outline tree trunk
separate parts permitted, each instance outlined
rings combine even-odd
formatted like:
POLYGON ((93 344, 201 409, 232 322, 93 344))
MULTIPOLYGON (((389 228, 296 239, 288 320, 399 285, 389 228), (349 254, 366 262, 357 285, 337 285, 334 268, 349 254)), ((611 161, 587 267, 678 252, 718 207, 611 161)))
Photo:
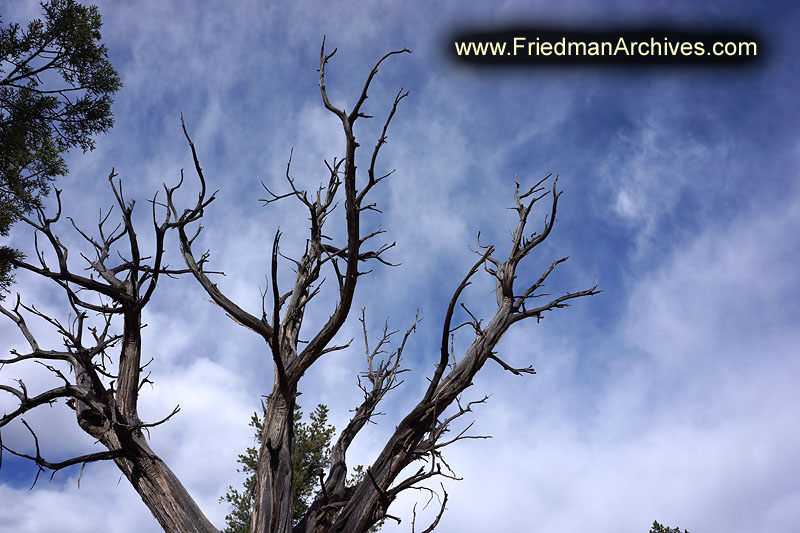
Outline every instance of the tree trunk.
POLYGON ((171 533, 218 533, 217 529, 210 523, 183 485, 163 461, 152 452, 141 437, 136 444, 142 453, 132 460, 126 459, 114 460, 137 491, 148 508, 164 530, 171 533))
POLYGON ((294 426, 293 412, 294 408, 294 391, 280 391, 277 383, 269 399, 262 434, 262 442, 257 470, 257 485, 251 527, 251 532, 288 533, 292 532, 293 484, 294 426))

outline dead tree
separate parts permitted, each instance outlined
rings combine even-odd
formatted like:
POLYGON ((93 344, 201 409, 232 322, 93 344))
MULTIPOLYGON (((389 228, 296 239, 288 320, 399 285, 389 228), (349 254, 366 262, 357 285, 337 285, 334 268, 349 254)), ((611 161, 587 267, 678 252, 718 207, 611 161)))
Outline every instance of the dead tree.
POLYGON ((112 171, 109 178, 122 221, 109 232, 108 223, 112 210, 99 218, 98 237, 90 236, 69 219, 73 227, 92 246, 93 256, 81 255, 91 273, 88 277, 76 273, 68 261, 69 251, 53 230, 61 217, 60 191, 56 191, 58 206, 56 215, 50 218, 40 208, 35 219, 22 217, 35 231, 37 264, 16 260, 16 266, 50 279, 62 288, 74 316, 65 323, 23 303, 19 297, 12 308, 0 306, 0 312, 15 322, 29 345, 28 352, 11 351, 11 358, 0 360, 0 366, 12 365, 33 359, 57 376, 62 385, 31 396, 23 380, 17 380, 17 387, 0 383, 0 389, 17 397, 20 406, 0 418, 0 429, 19 417, 31 434, 35 445, 35 455, 21 453, 3 445, 0 432, 0 460, 4 451, 34 461, 40 472, 46 469, 54 472, 72 465, 112 459, 135 488, 160 524, 168 531, 203 532, 216 531, 175 475, 150 447, 144 435, 150 428, 165 422, 178 412, 179 406, 161 421, 143 422, 137 413, 140 388, 149 380, 142 374, 148 362, 143 361, 141 335, 143 309, 151 299, 161 276, 181 273, 163 264, 165 235, 174 225, 169 213, 159 222, 154 197, 152 213, 156 247, 151 257, 143 255, 132 221, 134 202, 125 201, 120 183, 114 184, 116 174, 112 171), (31 410, 63 399, 75 413, 79 427, 104 446, 106 451, 92 453, 53 463, 41 455, 38 438, 33 428, 21 417, 31 410), (63 349, 48 349, 41 346, 26 322, 25 314, 33 315, 50 323, 63 338, 63 349), (44 251, 39 245, 39 235, 47 241, 56 262, 48 264, 44 251), (109 351, 119 346, 116 357, 109 351))
MULTIPOLYGON (((2 450, 33 460, 42 469, 58 470, 70 465, 108 459, 115 461, 167 532, 215 531, 180 483, 147 444, 142 431, 167 420, 146 424, 138 418, 136 403, 142 379, 141 312, 152 296, 160 276, 191 273, 208 295, 230 318, 262 337, 275 367, 266 406, 257 474, 257 491, 251 525, 252 532, 365 532, 382 519, 400 519, 389 514, 389 507, 402 491, 427 487, 422 483, 439 477, 457 479, 442 456, 444 447, 471 436, 465 429, 452 436, 451 424, 487 398, 462 404, 461 395, 489 359, 515 375, 535 373, 532 367, 514 369, 496 354, 495 347, 512 324, 527 318, 541 319, 546 312, 568 306, 571 299, 598 294, 597 286, 549 298, 540 291, 549 275, 568 258, 557 259, 529 286, 515 287, 520 262, 549 236, 555 220, 559 196, 556 176, 548 186, 549 175, 527 190, 515 183, 513 208, 519 216, 507 254, 478 240, 477 259, 456 287, 443 320, 438 361, 433 361, 427 390, 395 430, 362 479, 353 486, 346 485, 348 448, 362 428, 376 415, 379 402, 401 382, 403 356, 418 316, 393 350, 390 346, 395 333, 386 326, 376 345, 370 346, 365 317, 361 316, 367 367, 357 378, 363 400, 333 446, 330 471, 321 476, 320 490, 304 517, 295 525, 292 521, 294 427, 293 411, 302 376, 324 355, 350 347, 333 341, 350 315, 362 265, 375 261, 389 265, 383 254, 395 244, 373 244, 384 230, 361 228, 363 212, 377 210, 369 195, 373 188, 392 174, 379 172, 378 159, 399 104, 409 94, 401 89, 395 96, 379 137, 373 144, 366 175, 357 176, 355 123, 371 117, 362 110, 371 84, 381 64, 390 56, 410 52, 404 49, 387 53, 372 67, 350 113, 329 101, 325 84, 325 69, 336 50, 326 55, 324 43, 320 52, 319 85, 323 105, 341 121, 346 146, 343 156, 326 161, 328 180, 313 192, 298 187, 291 173, 291 156, 286 172, 287 193, 275 193, 266 186, 266 205, 285 199, 297 200, 309 214, 310 228, 302 257, 288 257, 280 252, 281 231, 274 233, 270 270, 270 291, 262 293, 262 310, 254 315, 233 302, 210 278, 208 252, 198 255, 192 247, 203 227, 192 228, 216 197, 209 193, 197 152, 184 124, 200 189, 196 203, 188 209, 180 209, 175 194, 182 184, 166 188, 165 217, 158 223, 155 197, 152 208, 157 247, 149 264, 140 253, 131 218, 133 203, 126 203, 119 188, 112 183, 124 223, 108 235, 101 219, 99 240, 80 232, 95 250, 95 258, 85 259, 98 278, 74 275, 67 265, 67 251, 51 228, 59 216, 26 221, 49 240, 58 260, 58 268, 50 269, 36 247, 40 266, 19 262, 19 266, 53 280, 63 288, 77 318, 67 326, 20 302, 2 312, 16 323, 32 349, 2 362, 12 363, 35 358, 64 381, 63 385, 30 398, 25 385, 0 387, 19 398, 19 409, 0 418, 0 429, 33 408, 65 397, 75 409, 79 425, 108 449, 54 464, 37 454, 24 454, 2 446, 2 450), (457 326, 453 323, 463 290, 481 270, 495 280, 497 309, 486 325, 461 304, 468 321, 457 326), (335 306, 327 321, 302 342, 300 332, 308 305, 321 291, 325 276, 334 281, 335 306), (22 310, 48 320, 64 338, 66 351, 43 350, 28 329, 22 310), (175 229, 187 269, 172 269, 162 264, 164 234, 175 229), (342 198, 346 236, 342 242, 333 242, 322 230, 342 198), (534 205, 547 198, 550 207, 538 233, 527 228, 534 205), (458 357, 451 342, 455 331, 469 327, 471 345, 458 357), (291 287, 279 287, 278 268, 282 261, 290 261, 296 274, 291 287), (110 267, 111 248, 126 237, 128 255, 110 267), (99 315, 102 327, 88 327, 87 312, 99 315), (74 376, 71 381, 53 362, 66 362, 74 376), (111 365, 110 348, 121 345, 117 365, 111 365), (111 325, 119 315, 123 332, 113 335, 111 325), (88 301, 86 293, 96 293, 99 304, 88 301)), ((439 524, 448 497, 444 491, 440 511, 429 531, 439 524)))

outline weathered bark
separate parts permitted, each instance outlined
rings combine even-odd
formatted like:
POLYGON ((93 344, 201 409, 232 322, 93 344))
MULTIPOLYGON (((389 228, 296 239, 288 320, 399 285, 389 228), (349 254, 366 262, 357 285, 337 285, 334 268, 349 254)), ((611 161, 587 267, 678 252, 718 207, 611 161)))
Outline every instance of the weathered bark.
POLYGON ((163 529, 168 532, 193 533, 214 533, 218 531, 208 520, 185 488, 164 462, 151 451, 140 432, 131 438, 132 442, 124 446, 126 453, 134 452, 134 457, 130 459, 115 459, 116 464, 125 475, 163 529))
POLYGON ((265 443, 260 450, 257 484, 256 502, 251 524, 251 531, 290 531, 292 526, 292 515, 294 432, 293 423, 294 399, 286 397, 278 391, 274 391, 268 400, 261 441, 265 443))

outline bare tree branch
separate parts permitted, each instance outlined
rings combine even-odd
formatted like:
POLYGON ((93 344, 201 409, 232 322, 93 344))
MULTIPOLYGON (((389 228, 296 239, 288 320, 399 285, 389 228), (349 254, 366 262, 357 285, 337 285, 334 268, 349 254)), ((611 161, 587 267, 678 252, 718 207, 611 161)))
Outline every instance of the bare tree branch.
POLYGON ((2 452, 5 451, 21 458, 31 460, 37 465, 38 469, 36 476, 31 487, 31 489, 35 486, 41 472, 47 469, 52 471, 51 479, 56 472, 62 469, 78 464, 85 464, 91 462, 121 458, 123 454, 122 450, 111 450, 87 454, 61 461, 55 462, 48 461, 42 457, 40 450, 38 437, 28 423, 22 418, 22 423, 28 430, 33 437, 36 453, 34 456, 16 451, 4 445, 0 436, 0 466, 2 463, 2 452))
MULTIPOLYGON (((439 523, 443 514, 446 509, 446 505, 449 496, 445 489, 443 483, 441 487, 443 495, 441 502, 440 509, 437 515, 432 523, 424 530, 420 533, 430 533, 435 530, 439 523)), ((416 505, 416 503, 413 509, 412 529, 412 533, 415 533, 416 505)))

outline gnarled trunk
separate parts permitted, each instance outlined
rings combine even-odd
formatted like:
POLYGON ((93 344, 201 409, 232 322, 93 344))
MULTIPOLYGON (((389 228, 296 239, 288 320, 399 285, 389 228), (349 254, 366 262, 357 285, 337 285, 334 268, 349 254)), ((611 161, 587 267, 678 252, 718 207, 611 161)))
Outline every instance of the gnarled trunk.
POLYGON ((136 441, 137 455, 132 459, 119 459, 115 461, 166 533, 218 533, 218 531, 205 516, 183 485, 163 461, 150 450, 140 434, 136 441))
POLYGON ((289 533, 292 529, 294 431, 294 391, 280 391, 277 385, 268 400, 262 435, 262 442, 257 469, 257 484, 251 526, 252 532, 289 533))

